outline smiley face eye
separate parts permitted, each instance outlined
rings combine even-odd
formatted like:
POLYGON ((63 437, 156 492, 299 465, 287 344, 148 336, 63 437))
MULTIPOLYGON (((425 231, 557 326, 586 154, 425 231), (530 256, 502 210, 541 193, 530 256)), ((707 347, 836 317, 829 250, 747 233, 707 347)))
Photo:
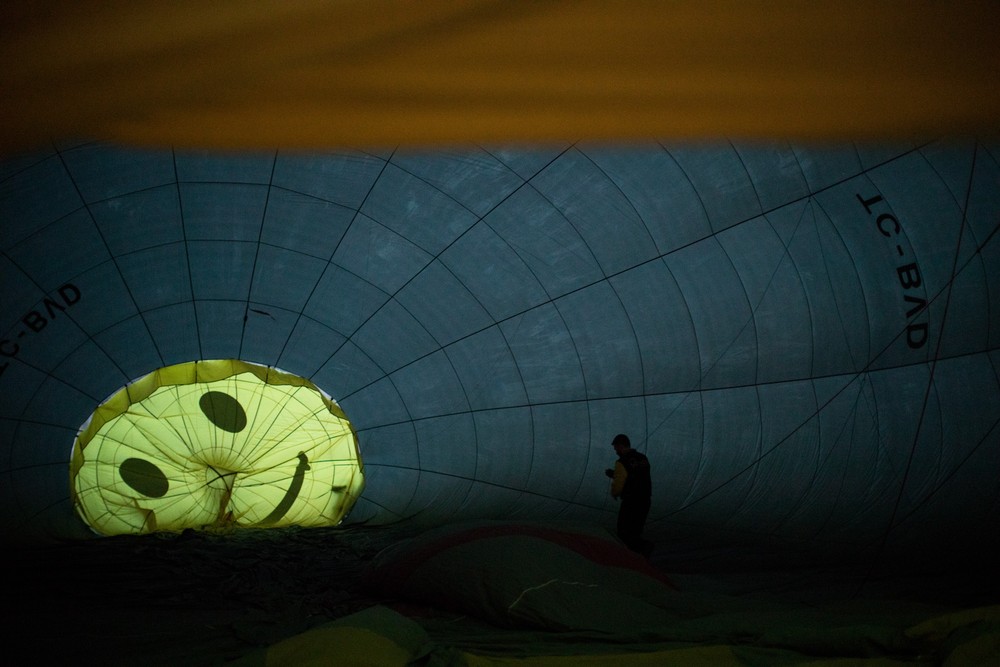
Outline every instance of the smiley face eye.
POLYGON ((247 427, 247 415, 239 401, 226 393, 218 391, 208 391, 199 399, 199 406, 207 418, 217 427, 231 433, 239 433, 247 427))
POLYGON ((136 492, 151 498, 162 498, 169 489, 169 482, 165 474, 154 464, 144 459, 132 457, 125 460, 119 465, 119 473, 123 481, 136 492))

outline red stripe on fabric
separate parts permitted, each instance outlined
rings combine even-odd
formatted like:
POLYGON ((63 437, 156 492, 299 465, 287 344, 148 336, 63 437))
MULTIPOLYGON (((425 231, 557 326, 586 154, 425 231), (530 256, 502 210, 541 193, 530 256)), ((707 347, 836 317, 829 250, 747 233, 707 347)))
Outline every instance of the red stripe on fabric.
POLYGON ((377 569, 380 581, 376 583, 385 588, 399 585, 405 582, 421 564, 446 550, 478 540, 508 536, 530 537, 551 542, 576 553, 597 564, 631 570, 654 579, 673 589, 677 588, 665 574, 649 565, 646 560, 621 545, 604 538, 550 528, 521 524, 504 524, 493 526, 484 526, 462 530, 443 536, 402 555, 392 564, 377 569))

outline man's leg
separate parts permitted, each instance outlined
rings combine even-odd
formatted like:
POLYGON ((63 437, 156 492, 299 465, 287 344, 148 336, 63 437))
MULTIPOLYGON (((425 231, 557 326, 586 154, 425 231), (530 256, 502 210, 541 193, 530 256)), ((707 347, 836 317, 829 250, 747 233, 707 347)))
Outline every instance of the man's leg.
POLYGON ((629 548, 649 559, 653 548, 653 543, 642 538, 644 527, 650 508, 650 499, 631 499, 627 505, 623 503, 619 517, 619 535, 629 548), (622 535, 622 515, 627 513, 628 517, 625 521, 625 535, 622 535))
POLYGON ((644 512, 641 504, 637 505, 631 500, 622 499, 618 517, 617 530, 618 536, 629 549, 639 552, 641 547, 640 538, 643 524, 648 508, 644 512))

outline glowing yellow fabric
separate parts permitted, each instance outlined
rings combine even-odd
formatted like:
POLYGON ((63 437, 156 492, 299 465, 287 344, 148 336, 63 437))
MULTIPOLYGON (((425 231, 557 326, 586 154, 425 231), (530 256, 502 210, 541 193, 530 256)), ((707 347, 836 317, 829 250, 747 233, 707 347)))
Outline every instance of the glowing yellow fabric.
POLYGON ((76 437, 71 465, 71 491, 78 514, 97 532, 108 535, 218 526, 321 526, 338 524, 360 495, 365 481, 355 433, 340 407, 308 380, 271 368, 233 360, 188 362, 160 369, 124 387, 100 405, 76 437))

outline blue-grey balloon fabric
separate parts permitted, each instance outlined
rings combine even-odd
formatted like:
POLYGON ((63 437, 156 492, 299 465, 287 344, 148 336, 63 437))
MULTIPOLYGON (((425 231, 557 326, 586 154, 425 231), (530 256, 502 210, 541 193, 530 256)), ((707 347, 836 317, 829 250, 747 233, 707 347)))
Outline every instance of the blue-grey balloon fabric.
POLYGON ((0 165, 0 444, 0 526, 10 539, 87 536, 69 501, 69 458, 76 432, 101 402, 129 382, 163 366, 201 359, 237 359, 272 366, 309 379, 337 400, 357 430, 367 485, 348 522, 441 522, 473 518, 574 519, 613 525, 615 510, 603 471, 614 459, 611 438, 624 431, 653 464, 654 498, 647 532, 662 541, 684 530, 736 540, 773 540, 815 548, 870 549, 892 544, 942 544, 994 533, 999 525, 1000 395, 997 351, 1000 335, 1000 156, 997 145, 969 140, 898 145, 678 144, 475 147, 447 150, 230 153, 138 149, 71 141, 0 165))

